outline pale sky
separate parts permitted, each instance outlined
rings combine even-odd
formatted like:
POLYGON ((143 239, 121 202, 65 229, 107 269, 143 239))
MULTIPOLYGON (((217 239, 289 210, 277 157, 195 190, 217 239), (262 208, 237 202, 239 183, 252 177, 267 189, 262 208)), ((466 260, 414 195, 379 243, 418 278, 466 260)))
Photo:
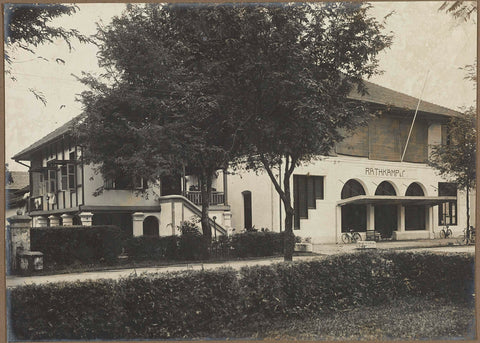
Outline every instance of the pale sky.
MULTIPOLYGON (((393 46, 380 55, 380 69, 384 70, 384 74, 369 80, 373 82, 400 92, 419 97, 428 70, 429 74, 422 99, 453 109, 474 105, 476 91, 472 83, 464 80, 465 72, 458 68, 473 63, 476 57, 476 23, 456 20, 438 9, 442 2, 375 2, 371 14, 379 20, 394 9, 395 13, 387 19, 386 31, 392 31, 394 35, 393 46)), ((81 112, 81 105, 74 99, 84 88, 71 74, 79 75, 83 71, 100 73, 97 63, 95 46, 74 42, 75 51, 70 52, 64 43, 60 41, 56 44, 50 44, 37 48, 37 55, 21 52, 15 55, 16 60, 12 67, 12 73, 18 81, 13 81, 6 77, 5 86, 5 96, 6 160, 11 170, 26 170, 26 168, 11 160, 12 156, 63 124, 81 112), (29 92, 30 87, 43 92, 48 102, 46 107, 29 92), (64 59, 65 65, 54 62, 56 58, 64 59)), ((106 25, 112 16, 121 13, 125 4, 106 4, 78 4, 80 11, 73 15, 60 18, 55 24, 71 28, 76 28, 86 35, 95 34, 97 21, 102 20, 106 25)))

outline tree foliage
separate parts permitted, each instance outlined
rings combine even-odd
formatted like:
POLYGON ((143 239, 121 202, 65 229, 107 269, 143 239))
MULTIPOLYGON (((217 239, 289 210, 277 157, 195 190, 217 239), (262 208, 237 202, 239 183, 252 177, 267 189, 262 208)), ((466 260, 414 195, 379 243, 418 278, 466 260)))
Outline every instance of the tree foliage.
POLYGON ((468 198, 470 189, 475 188, 476 184, 476 108, 471 107, 465 112, 463 116, 456 117, 452 117, 448 123, 447 130, 449 137, 449 144, 433 145, 429 160, 429 164, 433 167, 438 170, 439 174, 452 182, 456 183, 459 188, 467 191, 467 227, 469 227, 469 200, 468 198))
POLYGON ((341 137, 339 130, 353 128, 364 120, 367 112, 361 103, 346 100, 346 96, 354 86, 363 91, 362 78, 376 74, 378 65, 377 54, 391 44, 391 36, 382 32, 384 25, 368 15, 369 5, 347 3, 309 4, 217 4, 187 5, 169 4, 128 5, 123 16, 114 18, 111 24, 98 30, 99 64, 107 70, 103 81, 86 74, 81 79, 92 89, 81 96, 87 112, 83 132, 89 160, 102 164, 102 172, 136 172, 155 178, 167 166, 181 162, 199 174, 206 193, 211 189, 211 175, 216 169, 234 161, 243 166, 246 159, 248 168, 265 169, 271 177, 287 209, 287 232, 292 233, 291 219, 293 214, 288 183, 295 167, 329 151, 341 137), (272 169, 282 161, 286 161, 284 190, 274 179, 272 169))
POLYGON ((452 14, 455 18, 460 19, 467 21, 476 13, 477 9, 477 2, 475 1, 455 0, 457 1, 446 1, 440 6, 439 10, 452 14))
MULTIPOLYGON (((6 20, 4 37, 7 48, 12 49, 18 48, 33 53, 35 48, 44 43, 53 43, 55 39, 62 39, 72 50, 71 40, 76 39, 82 42, 89 42, 88 38, 81 34, 78 30, 52 26, 51 23, 52 20, 63 15, 71 15, 77 12, 78 7, 74 5, 54 4, 14 4, 10 3, 5 5, 5 20, 6 20)), ((5 56, 8 63, 12 62, 7 51, 5 56)))

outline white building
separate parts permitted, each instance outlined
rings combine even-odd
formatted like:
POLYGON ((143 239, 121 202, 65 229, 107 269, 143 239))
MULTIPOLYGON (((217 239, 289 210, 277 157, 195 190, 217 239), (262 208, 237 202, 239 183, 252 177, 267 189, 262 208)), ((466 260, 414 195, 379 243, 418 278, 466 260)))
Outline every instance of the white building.
MULTIPOLYGON (((449 144, 445 125, 450 117, 461 115, 457 112, 425 101, 421 103, 403 161, 401 159, 418 100, 413 97, 367 82, 368 95, 361 96, 353 91, 349 98, 364 102, 373 110, 383 113, 337 145, 330 155, 295 169, 291 185, 295 215, 294 226, 296 235, 307 237, 318 243, 338 243, 342 232, 352 229, 356 231, 376 230, 385 237, 395 239, 424 239, 437 237, 441 226, 449 225, 456 234, 460 234, 466 225, 465 194, 441 178, 426 164, 432 144, 449 144)), ((13 157, 17 162, 28 161, 31 175, 29 213, 34 219, 34 225, 116 224, 133 235, 169 235, 178 233, 177 226, 183 221, 200 214, 200 195, 197 176, 162 178, 157 185, 145 185, 142 181, 126 178, 122 180, 104 180, 101 175, 95 175, 92 167, 82 164, 82 149, 74 145, 69 138, 70 123, 67 123, 13 157), (95 189, 103 185, 105 189, 102 194, 94 196, 95 189), (131 190, 135 188, 145 188, 147 196, 131 190)), ((218 235, 234 230, 239 231, 253 226, 276 231, 282 230, 284 213, 280 200, 267 174, 256 174, 252 172, 227 172, 219 170, 214 178, 210 217, 214 217, 218 235)), ((474 196, 471 197, 471 217, 474 218, 474 196)))

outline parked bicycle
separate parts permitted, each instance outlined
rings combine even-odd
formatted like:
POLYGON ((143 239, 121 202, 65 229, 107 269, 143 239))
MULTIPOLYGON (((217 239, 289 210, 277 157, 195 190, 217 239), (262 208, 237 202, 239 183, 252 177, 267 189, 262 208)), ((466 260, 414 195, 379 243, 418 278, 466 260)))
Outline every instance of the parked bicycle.
POLYGON ((464 234, 458 238, 457 242, 459 245, 463 245, 474 244, 475 242, 475 228, 472 226, 469 227, 464 229, 464 234))
POLYGON ((350 243, 356 243, 357 241, 361 241, 362 239, 359 233, 352 230, 349 230, 349 232, 346 232, 342 234, 342 242, 347 244, 350 243))
POLYGON ((453 235, 452 231, 447 224, 445 227, 441 229, 440 234, 440 238, 448 238, 452 236, 453 235))

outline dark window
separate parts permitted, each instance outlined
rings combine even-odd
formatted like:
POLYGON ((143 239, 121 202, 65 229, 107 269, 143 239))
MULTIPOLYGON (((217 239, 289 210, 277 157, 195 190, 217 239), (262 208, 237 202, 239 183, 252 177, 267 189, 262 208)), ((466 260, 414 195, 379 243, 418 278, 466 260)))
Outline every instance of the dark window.
POLYGON ((410 184, 406 191, 406 196, 424 196, 424 193, 421 187, 418 183, 414 183, 410 184))
POLYGON ((104 180, 104 188, 107 189, 125 190, 142 189, 146 188, 146 181, 145 183, 142 177, 119 176, 113 179, 109 178, 104 180))
POLYGON ((391 195, 395 196, 396 194, 395 190, 392 185, 388 182, 386 181, 382 181, 378 186, 375 192, 375 195, 391 195))
POLYGON ((312 209, 316 208, 316 199, 324 199, 324 181, 323 176, 297 175, 294 175, 293 181, 295 221, 294 226, 295 230, 300 228, 300 218, 308 219, 308 208, 312 209))
POLYGON ((249 230, 250 229, 252 228, 252 201, 251 192, 249 191, 244 191, 242 193, 244 201, 244 223, 245 229, 249 230))
POLYGON ((56 170, 49 170, 48 173, 48 181, 47 192, 54 193, 56 192, 57 188, 57 175, 56 170))
MULTIPOLYGON (((439 205, 438 215, 438 219, 439 225, 457 225, 457 201, 452 201, 444 203, 439 205)), ((457 185, 454 183, 450 183, 442 182, 438 184, 438 196, 457 196, 457 185)))
POLYGON ((347 181, 343 187, 341 193, 341 199, 344 199, 352 197, 366 194, 364 189, 363 186, 357 181, 352 179, 348 181, 347 181))

